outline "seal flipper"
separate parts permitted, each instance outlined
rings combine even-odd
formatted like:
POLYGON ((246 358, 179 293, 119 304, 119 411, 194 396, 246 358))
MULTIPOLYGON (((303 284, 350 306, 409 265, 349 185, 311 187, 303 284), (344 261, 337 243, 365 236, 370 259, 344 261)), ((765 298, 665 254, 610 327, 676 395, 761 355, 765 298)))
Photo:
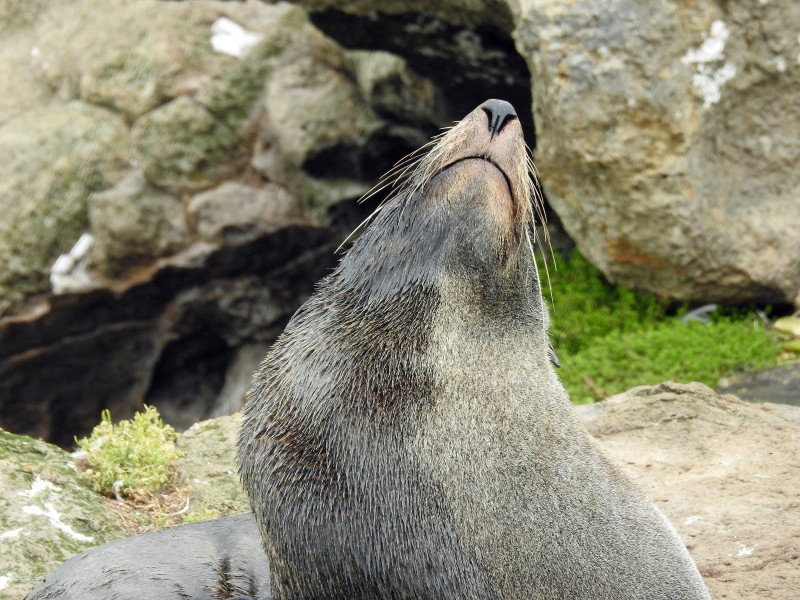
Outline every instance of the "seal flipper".
POLYGON ((189 600, 272 600, 269 576, 268 560, 262 548, 261 537, 252 513, 185 525, 119 540, 86 551, 66 561, 41 584, 26 596, 26 600, 128 600, 172 600, 177 597, 189 600))

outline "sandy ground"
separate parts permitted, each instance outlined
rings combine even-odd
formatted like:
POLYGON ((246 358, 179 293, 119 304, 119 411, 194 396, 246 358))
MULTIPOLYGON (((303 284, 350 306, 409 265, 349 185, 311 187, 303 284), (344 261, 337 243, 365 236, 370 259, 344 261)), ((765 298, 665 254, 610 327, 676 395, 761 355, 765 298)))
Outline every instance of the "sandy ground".
POLYGON ((797 600, 800 596, 800 407, 772 404, 748 404, 731 395, 721 395, 701 384, 665 384, 635 389, 593 406, 579 408, 588 428, 629 471, 674 524, 694 558, 714 599, 761 600, 766 599, 797 600))

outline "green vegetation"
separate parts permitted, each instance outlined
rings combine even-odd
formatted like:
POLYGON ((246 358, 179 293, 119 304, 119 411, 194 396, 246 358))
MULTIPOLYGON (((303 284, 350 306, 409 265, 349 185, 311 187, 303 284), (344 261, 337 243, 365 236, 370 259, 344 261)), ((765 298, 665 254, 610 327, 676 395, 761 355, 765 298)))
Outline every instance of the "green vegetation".
POLYGON ((653 296, 608 283, 599 271, 574 250, 567 259, 556 256, 557 270, 550 269, 555 309, 551 306, 551 338, 562 365, 559 374, 574 403, 588 403, 639 385, 653 384, 667 380, 683 382, 696 381, 715 387, 720 377, 739 371, 757 370, 776 363, 781 349, 771 335, 747 311, 724 309, 713 315, 709 326, 695 321, 683 323, 678 316, 669 316, 667 304, 653 296))
POLYGON ((95 427, 90 436, 76 441, 79 447, 86 452, 89 467, 81 476, 95 491, 110 496, 117 494, 129 497, 148 496, 174 485, 176 474, 176 462, 180 455, 175 445, 176 433, 172 427, 165 425, 154 407, 145 407, 145 411, 137 414, 130 420, 113 425, 109 410, 103 410, 101 423, 95 427))

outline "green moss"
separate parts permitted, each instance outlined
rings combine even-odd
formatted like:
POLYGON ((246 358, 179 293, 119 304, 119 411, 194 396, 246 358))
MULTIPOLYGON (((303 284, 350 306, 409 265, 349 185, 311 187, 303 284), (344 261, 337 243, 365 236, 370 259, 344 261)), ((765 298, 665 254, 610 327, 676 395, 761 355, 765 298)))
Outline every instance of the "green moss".
POLYGON ((608 283, 597 269, 575 251, 568 258, 556 257, 557 270, 550 269, 555 308, 551 313, 551 338, 562 365, 559 374, 573 402, 586 403, 640 385, 654 384, 667 380, 682 382, 697 381, 716 387, 720 377, 739 371, 755 371, 777 363, 780 348, 774 337, 762 327, 755 327, 748 311, 722 309, 708 326, 695 322, 684 323, 677 317, 668 315, 666 304, 653 296, 608 283))
POLYGON ((223 73, 221 77, 210 84, 198 94, 198 99, 216 118, 225 123, 235 131, 239 131, 250 116, 254 106, 261 96, 265 81, 278 63, 278 59, 290 48, 309 36, 313 30, 309 27, 308 18, 303 9, 287 8, 255 47, 223 73))
POLYGON ((113 425, 109 410, 103 410, 101 423, 95 427, 90 437, 76 440, 80 448, 87 452, 90 468, 82 474, 82 478, 96 491, 108 495, 114 495, 115 491, 123 495, 158 492, 174 483, 177 459, 181 456, 175 445, 176 434, 172 427, 165 425, 154 407, 146 407, 144 412, 137 413, 132 420, 113 425))
POLYGON ((610 396, 635 386, 653 384, 668 380, 683 382, 697 381, 715 387, 720 377, 735 371, 754 371, 776 363, 780 349, 768 332, 745 321, 723 320, 707 326, 697 322, 684 323, 675 317, 661 323, 635 331, 617 331, 596 340, 581 351, 562 361, 561 378, 575 403, 587 403, 593 401, 592 384, 610 396), (587 386, 587 377, 592 379, 587 386))
POLYGON ((220 517, 220 511, 209 507, 206 505, 202 505, 183 516, 182 523, 191 523, 212 520, 220 517))
POLYGON ((217 120, 198 102, 186 97, 182 97, 148 113, 137 121, 132 130, 132 137, 134 152, 142 170, 149 181, 159 187, 175 192, 202 189, 232 175, 246 158, 246 148, 240 135, 221 121, 217 120))
MULTIPOLYGON (((651 294, 633 291, 625 287, 608 283, 599 271, 577 252, 573 251, 568 258, 555 255, 555 267, 549 265, 551 283, 553 287, 552 297, 546 296, 551 308, 551 337, 554 347, 561 352, 572 354, 591 344, 592 340, 606 335, 614 331, 634 331, 648 324, 654 324, 665 317, 667 305, 651 294)), ((540 264, 540 273, 544 271, 540 264)))
POLYGON ((88 198, 91 193, 112 185, 128 167, 129 143, 127 131, 122 120, 107 111, 75 101, 57 108, 37 109, 24 114, 0 127, 0 186, 0 275, 0 315, 12 305, 30 295, 46 291, 49 286, 49 269, 60 253, 67 252, 88 227, 88 198))

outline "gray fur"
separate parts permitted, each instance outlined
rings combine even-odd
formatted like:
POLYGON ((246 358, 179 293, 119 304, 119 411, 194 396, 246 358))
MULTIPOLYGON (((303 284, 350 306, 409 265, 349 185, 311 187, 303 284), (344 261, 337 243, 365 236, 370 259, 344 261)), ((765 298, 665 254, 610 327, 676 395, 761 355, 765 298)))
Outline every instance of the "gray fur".
POLYGON ((261 548, 261 539, 252 515, 246 514, 176 527, 115 541, 83 552, 69 559, 26 596, 26 600, 228 600, 242 596, 255 600, 272 600, 269 582, 269 569, 261 548))
POLYGON ((666 519, 606 457, 579 424, 549 359, 548 316, 527 239, 530 207, 524 143, 518 121, 489 136, 486 117, 479 107, 441 140, 411 174, 407 186, 381 209, 338 266, 294 317, 258 372, 245 411, 239 443, 239 465, 269 556, 274 597, 281 599, 493 598, 690 600, 709 597, 693 561, 666 519))

